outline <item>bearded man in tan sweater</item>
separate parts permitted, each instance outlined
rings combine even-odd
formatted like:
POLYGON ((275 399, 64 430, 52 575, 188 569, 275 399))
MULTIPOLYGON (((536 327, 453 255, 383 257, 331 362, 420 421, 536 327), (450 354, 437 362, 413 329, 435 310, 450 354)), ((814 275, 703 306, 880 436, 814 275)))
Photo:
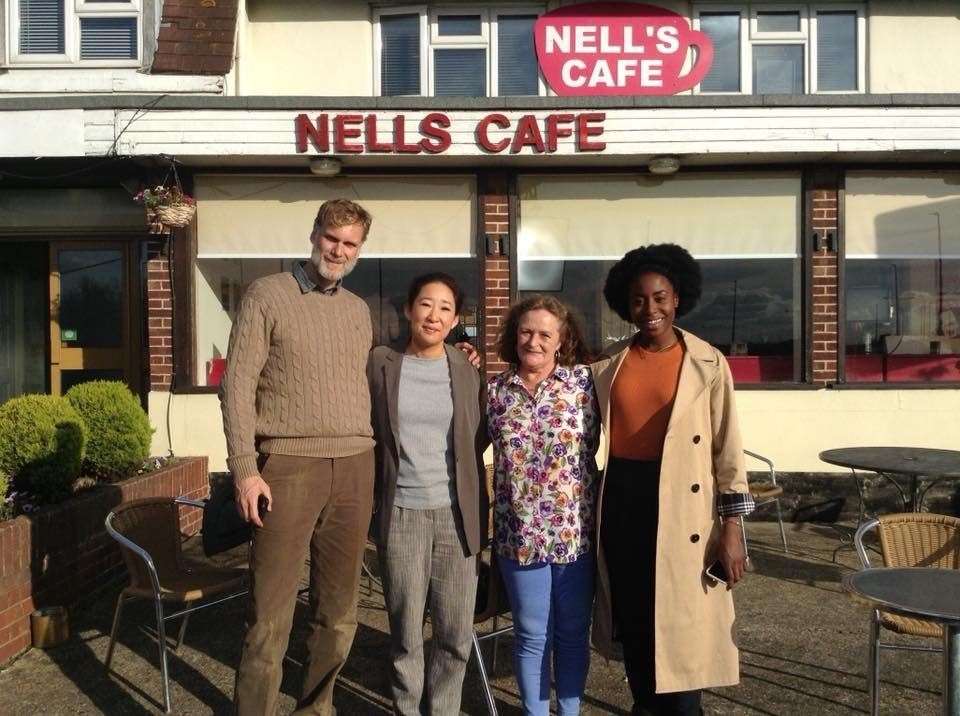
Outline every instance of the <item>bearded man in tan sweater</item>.
POLYGON ((297 713, 331 714, 334 682, 347 657, 357 626, 357 597, 361 565, 373 500, 374 460, 369 393, 365 370, 372 339, 371 315, 364 301, 340 286, 343 278, 354 268, 371 224, 371 216, 359 205, 343 199, 325 202, 319 209, 311 236, 311 260, 296 265, 293 270, 256 280, 246 291, 230 336, 227 366, 220 393, 228 453, 227 464, 235 480, 238 509, 255 526, 251 554, 251 600, 235 692, 236 711, 241 715, 272 716, 276 711, 283 661, 291 629, 300 574, 309 549, 311 629, 297 713))

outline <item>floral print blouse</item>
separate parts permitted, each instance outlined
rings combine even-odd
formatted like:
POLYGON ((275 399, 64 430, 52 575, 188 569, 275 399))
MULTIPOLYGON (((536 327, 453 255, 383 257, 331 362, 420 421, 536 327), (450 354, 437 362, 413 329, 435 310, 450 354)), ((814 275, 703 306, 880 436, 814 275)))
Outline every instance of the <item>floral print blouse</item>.
POLYGON ((597 469, 594 457, 598 445, 600 416, 590 369, 583 364, 570 367, 557 367, 552 375, 542 382, 533 396, 529 393, 514 369, 510 369, 490 379, 487 386, 487 418, 489 434, 494 448, 494 544, 499 556, 516 560, 522 564, 573 562, 590 549, 595 523, 597 469))

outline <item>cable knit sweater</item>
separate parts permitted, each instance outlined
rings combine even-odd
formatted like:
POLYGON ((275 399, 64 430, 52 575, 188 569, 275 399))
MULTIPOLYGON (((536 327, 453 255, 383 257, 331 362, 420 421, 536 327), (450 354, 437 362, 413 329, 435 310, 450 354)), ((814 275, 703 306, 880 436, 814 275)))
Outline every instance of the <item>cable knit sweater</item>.
POLYGON ((363 300, 341 287, 330 295, 316 290, 304 292, 292 273, 281 273, 255 280, 245 294, 230 335, 227 367, 219 390, 228 452, 227 465, 237 481, 259 474, 257 452, 314 457, 342 457, 360 453, 374 447, 370 418, 370 400, 365 368, 373 337, 369 310, 363 300))

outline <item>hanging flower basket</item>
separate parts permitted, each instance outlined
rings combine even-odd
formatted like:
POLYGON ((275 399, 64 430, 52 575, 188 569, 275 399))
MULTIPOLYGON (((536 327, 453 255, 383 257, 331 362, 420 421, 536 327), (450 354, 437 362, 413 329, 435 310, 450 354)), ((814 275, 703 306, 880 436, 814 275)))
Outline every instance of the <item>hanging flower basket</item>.
POLYGON ((169 233, 169 228, 180 228, 188 226, 196 213, 196 203, 194 199, 183 192, 179 185, 170 187, 162 185, 145 189, 135 195, 134 200, 144 205, 147 216, 147 221, 151 233, 169 233))

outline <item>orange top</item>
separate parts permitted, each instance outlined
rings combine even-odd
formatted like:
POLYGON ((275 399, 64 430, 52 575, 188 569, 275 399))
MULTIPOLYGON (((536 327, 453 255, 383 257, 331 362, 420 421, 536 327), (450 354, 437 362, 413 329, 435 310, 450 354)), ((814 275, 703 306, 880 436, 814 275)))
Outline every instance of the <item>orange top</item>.
POLYGON ((673 346, 660 352, 650 352, 635 344, 631 347, 616 376, 611 393, 611 415, 610 456, 636 460, 655 460, 661 457, 669 420, 676 395, 684 349, 679 339, 673 346))

